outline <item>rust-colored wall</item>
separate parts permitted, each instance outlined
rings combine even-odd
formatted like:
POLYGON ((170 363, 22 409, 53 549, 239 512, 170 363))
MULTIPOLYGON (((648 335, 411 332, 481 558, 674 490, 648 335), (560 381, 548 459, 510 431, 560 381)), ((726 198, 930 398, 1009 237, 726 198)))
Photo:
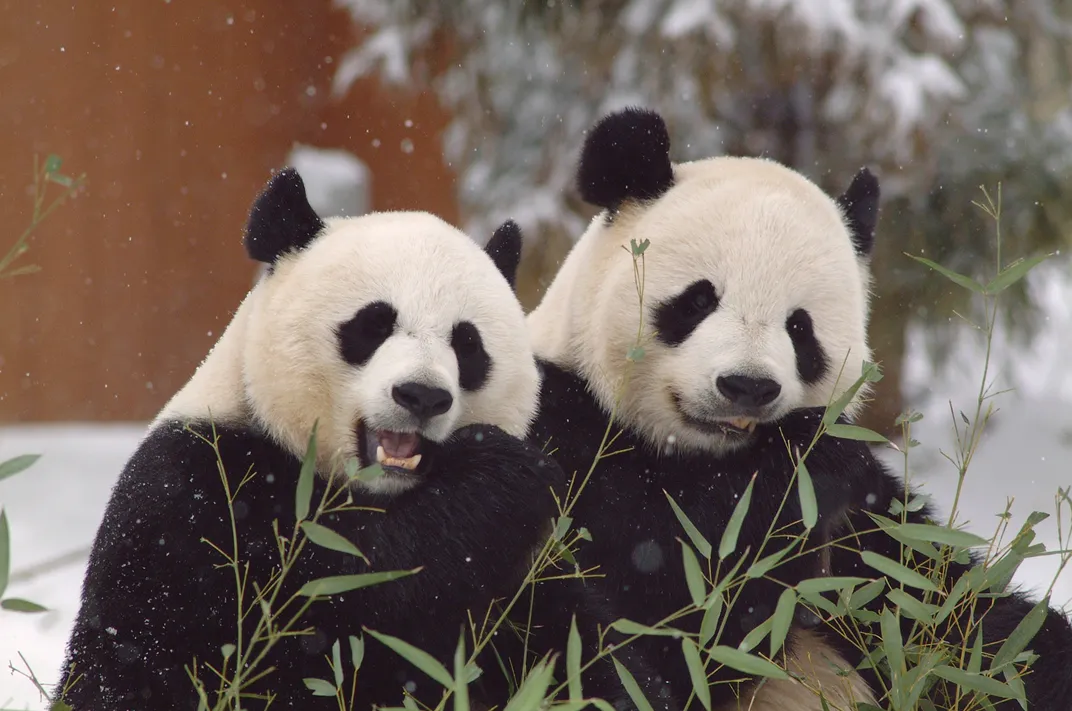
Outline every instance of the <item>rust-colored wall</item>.
POLYGON ((447 118, 433 99, 362 83, 336 105, 329 98, 330 80, 340 54, 352 41, 349 19, 324 1, 225 4, 206 0, 53 3, 42 0, 0 0, 0 212, 7 227, 0 237, 2 251, 29 220, 33 154, 59 153, 66 171, 88 173, 86 191, 58 211, 40 229, 22 263, 37 263, 44 271, 0 283, 0 421, 75 420, 139 420, 149 418, 188 377, 215 340, 253 278, 254 268, 242 251, 240 236, 248 205, 273 168, 280 166, 293 141, 352 150, 372 169, 373 209, 424 208, 456 221, 452 176, 440 158, 439 133, 447 118), (414 142, 412 153, 401 149, 404 137, 414 142))

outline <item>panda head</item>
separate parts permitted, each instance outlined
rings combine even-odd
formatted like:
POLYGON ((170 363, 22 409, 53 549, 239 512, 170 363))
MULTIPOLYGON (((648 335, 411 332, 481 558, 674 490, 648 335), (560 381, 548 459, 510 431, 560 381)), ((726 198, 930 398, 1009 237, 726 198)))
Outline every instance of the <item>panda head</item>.
POLYGON ((512 221, 499 228, 483 251, 470 237, 430 214, 411 212, 383 213, 322 221, 309 205, 301 178, 291 169, 275 175, 252 206, 244 241, 250 256, 269 267, 251 294, 242 352, 244 390, 252 416, 275 438, 300 457, 305 451, 314 422, 318 422, 318 447, 321 469, 340 468, 345 460, 355 455, 363 467, 380 461, 386 475, 366 485, 385 493, 401 491, 416 482, 434 463, 434 450, 458 428, 473 423, 490 423, 523 438, 535 411, 540 384, 520 305, 512 290, 520 253, 521 233, 512 221))
POLYGON ((870 278, 869 264, 879 198, 878 180, 865 168, 857 174, 843 195, 833 198, 797 172, 765 159, 720 157, 672 165, 666 128, 660 115, 634 108, 604 117, 588 134, 579 167, 577 184, 584 199, 602 208, 567 258, 539 307, 528 318, 538 356, 579 371, 606 409, 616 408, 619 417, 656 446, 721 453, 748 444, 757 422, 775 421, 792 409, 825 405, 860 376, 862 363, 870 358, 866 335, 870 278), (643 311, 638 296, 630 243, 650 241, 643 258, 643 311), (627 357, 640 332, 644 354, 625 383, 627 357))

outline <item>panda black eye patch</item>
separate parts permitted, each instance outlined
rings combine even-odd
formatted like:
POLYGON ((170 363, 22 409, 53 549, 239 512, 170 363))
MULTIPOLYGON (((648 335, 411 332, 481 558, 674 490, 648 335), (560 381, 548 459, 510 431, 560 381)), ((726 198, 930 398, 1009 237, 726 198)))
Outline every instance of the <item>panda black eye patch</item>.
POLYGON ((684 342, 706 317, 718 309, 719 300, 714 287, 709 280, 699 280, 691 284, 676 296, 660 304, 654 311, 654 322, 658 339, 668 346, 675 346, 684 342))
POLYGON ((370 303, 359 309, 351 319, 339 325, 336 330, 341 355, 344 361, 355 366, 364 365, 381 345, 389 338, 394 331, 397 319, 397 312, 390 304, 380 301, 370 303))
POLYGON ((797 370, 802 380, 806 383, 811 384, 821 379, 828 369, 828 359, 814 332, 813 321, 807 310, 797 309, 788 318, 786 322, 786 328, 793 344, 796 355, 797 370))
POLYGON ((490 357, 485 350, 479 331, 471 322, 463 321, 454 326, 451 336, 451 346, 456 355, 459 369, 459 384, 465 391, 476 391, 484 385, 490 373, 492 362, 490 357))

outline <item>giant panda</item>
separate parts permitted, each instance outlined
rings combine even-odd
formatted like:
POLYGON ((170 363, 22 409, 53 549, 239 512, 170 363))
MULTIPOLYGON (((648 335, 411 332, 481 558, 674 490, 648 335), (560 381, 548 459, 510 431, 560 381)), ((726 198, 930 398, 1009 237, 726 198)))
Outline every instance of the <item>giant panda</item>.
MULTIPOLYGON (((310 512, 337 495, 319 522, 361 551, 364 557, 307 542, 270 609, 286 622, 306 597, 286 602, 303 585, 317 578, 419 569, 414 575, 317 599, 292 628, 308 633, 284 637, 262 658, 245 693, 275 695, 271 709, 334 709, 338 701, 313 695, 302 679, 335 680, 328 664, 335 641, 340 639, 347 694, 353 673, 348 637, 368 628, 418 646, 453 671, 453 654, 469 618, 517 588, 529 553, 540 544, 557 511, 552 491, 564 481, 559 467, 523 438, 537 406, 539 378, 513 287, 521 240, 516 224, 507 222, 484 249, 432 214, 399 212, 322 221, 309 205, 301 177, 290 168, 273 176, 252 205, 244 239, 250 257, 268 266, 194 376, 162 409, 118 479, 92 546, 59 690, 74 711, 196 709, 199 703, 186 667, 194 665, 213 702, 218 683, 212 668, 233 672, 236 656, 225 662, 224 645, 247 645, 263 614, 255 593, 280 572, 281 538, 296 544, 297 487, 314 424, 316 452, 310 512), (243 637, 239 643, 236 575, 224 559, 237 549, 241 565, 243 637), (383 476, 350 479, 354 458, 364 472, 378 462, 383 476)), ((404 690, 434 706, 443 688, 366 633, 354 708, 401 704, 404 690)), ((243 709, 265 709, 265 699, 251 696, 240 701, 243 709)))
MULTIPOLYGON (((721 157, 674 165, 666 125, 656 112, 630 108, 604 117, 586 136, 576 179, 582 198, 600 208, 527 321, 543 374, 540 409, 529 438, 555 456, 567 474, 593 475, 573 509, 574 525, 587 527, 593 540, 576 553, 578 564, 604 574, 592 584, 615 614, 649 626, 690 603, 678 539, 686 538, 663 492, 669 493, 708 541, 717 546, 739 496, 754 478, 754 489, 735 555, 750 545, 751 560, 772 521, 794 471, 788 451, 807 451, 826 406, 854 383, 870 355, 866 337, 871 253, 880 197, 877 178, 862 168, 842 195, 831 197, 799 173, 767 159, 721 157), (603 433, 617 430, 610 455, 593 465, 603 433), (643 306, 639 303, 632 251, 645 248, 641 264, 643 306)), ((850 708, 853 702, 881 703, 881 687, 870 673, 850 671, 862 660, 857 650, 814 617, 800 615, 792 627, 781 662, 802 678, 710 687, 714 707, 819 711, 824 706, 813 690, 821 687, 829 708, 850 708)), ((881 465, 864 443, 823 436, 806 457, 820 508, 818 524, 809 541, 821 542, 875 528, 866 512, 886 514, 893 500, 905 500, 904 484, 881 465)), ((1072 629, 1061 614, 1052 610, 1030 646, 1042 655, 1025 681, 1032 709, 1066 708, 1072 689, 1072 629)), ((785 585, 819 575, 881 577, 861 563, 858 550, 871 548, 897 560, 898 543, 884 534, 855 535, 855 551, 829 547, 771 571, 785 585)), ((634 641, 643 657, 655 664, 663 706, 683 705, 693 689, 690 674, 676 639, 651 635, 634 641)), ((783 586, 761 577, 745 585, 719 642, 732 648, 773 612, 783 586)), ((986 642, 1003 640, 1033 605, 1019 593, 993 601, 984 628, 986 642)), ((862 387, 840 419, 850 423, 868 389, 862 387)), ((702 618, 698 613, 671 626, 697 633, 702 618)), ((801 518, 791 491, 782 521, 801 518)), ((725 681, 745 676, 724 667, 709 680, 725 681)), ((926 506, 909 517, 919 523, 933 514, 926 506)), ((968 568, 954 565, 953 579, 968 568)))

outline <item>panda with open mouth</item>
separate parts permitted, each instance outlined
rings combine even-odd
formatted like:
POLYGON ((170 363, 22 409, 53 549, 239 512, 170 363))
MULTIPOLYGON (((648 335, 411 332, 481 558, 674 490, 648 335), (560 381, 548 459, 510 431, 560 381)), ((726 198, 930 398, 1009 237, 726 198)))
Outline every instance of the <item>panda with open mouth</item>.
MULTIPOLYGON (((517 590, 532 551, 541 545, 558 510, 552 492, 565 478, 553 461, 523 439, 536 409, 540 380, 513 285, 520 253, 521 232, 509 221, 482 248, 460 231, 428 213, 383 213, 324 221, 311 209, 299 174, 287 169, 275 175, 253 204, 244 239, 250 257, 269 265, 201 366, 159 414, 117 480, 93 545, 59 688, 74 711, 197 709, 198 698, 188 670, 196 671, 214 705, 218 668, 233 674, 240 654, 248 666, 253 633, 270 602, 256 595, 280 573, 282 552, 294 544, 300 507, 296 491, 314 424, 316 453, 310 510, 315 512, 332 485, 345 495, 317 521, 346 543, 325 547, 306 541, 271 610, 314 579, 413 570, 410 575, 316 599, 291 630, 269 649, 242 690, 241 709, 264 709, 271 693, 271 709, 336 709, 336 697, 314 696, 305 679, 331 680, 332 644, 340 640, 347 689, 354 672, 347 637, 365 635, 354 708, 401 705, 404 692, 434 706, 444 687, 363 631, 374 630, 417 646, 453 670, 453 655, 470 617, 481 619, 493 602, 517 590), (223 553, 237 549, 240 577, 223 553)), ((470 695, 503 701, 492 659, 470 695)))

